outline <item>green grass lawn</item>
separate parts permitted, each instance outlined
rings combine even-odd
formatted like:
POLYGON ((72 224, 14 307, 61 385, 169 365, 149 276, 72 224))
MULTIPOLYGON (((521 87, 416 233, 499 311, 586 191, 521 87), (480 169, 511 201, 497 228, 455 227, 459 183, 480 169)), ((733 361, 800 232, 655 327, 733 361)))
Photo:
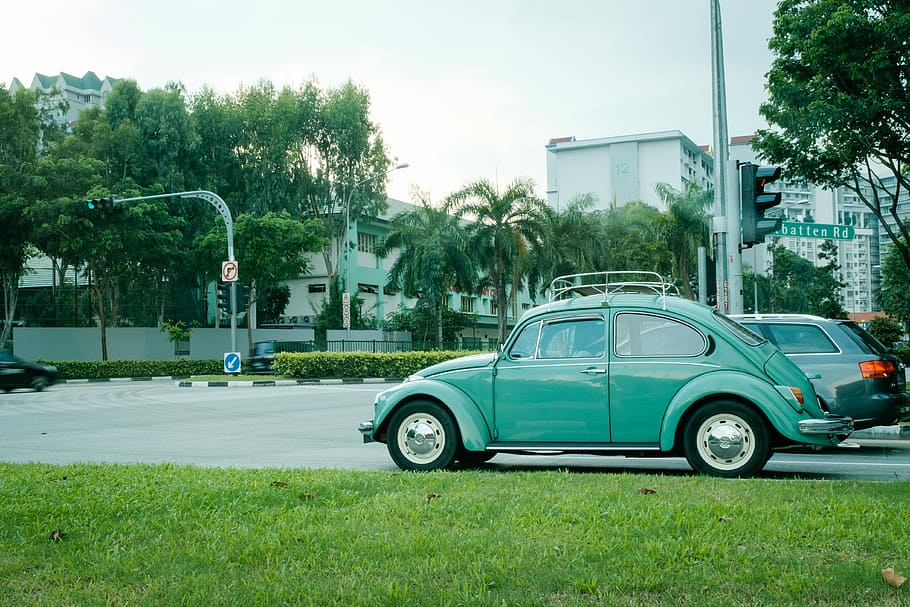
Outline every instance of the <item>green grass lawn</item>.
POLYGON ((205 605, 491 605, 652 605, 910 605, 910 583, 896 589, 883 583, 882 568, 910 574, 910 539, 908 535, 910 484, 810 480, 725 480, 702 477, 543 471, 521 472, 464 471, 427 474, 294 469, 237 470, 171 466, 39 465, 0 464, 0 605, 205 605))

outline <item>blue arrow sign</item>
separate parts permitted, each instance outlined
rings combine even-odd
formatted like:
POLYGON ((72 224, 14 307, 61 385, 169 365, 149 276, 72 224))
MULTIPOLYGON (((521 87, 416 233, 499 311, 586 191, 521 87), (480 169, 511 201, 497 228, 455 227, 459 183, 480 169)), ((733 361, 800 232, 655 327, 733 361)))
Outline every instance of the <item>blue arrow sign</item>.
POLYGON ((224 354, 224 373, 239 373, 241 369, 241 356, 239 352, 228 352, 224 354))

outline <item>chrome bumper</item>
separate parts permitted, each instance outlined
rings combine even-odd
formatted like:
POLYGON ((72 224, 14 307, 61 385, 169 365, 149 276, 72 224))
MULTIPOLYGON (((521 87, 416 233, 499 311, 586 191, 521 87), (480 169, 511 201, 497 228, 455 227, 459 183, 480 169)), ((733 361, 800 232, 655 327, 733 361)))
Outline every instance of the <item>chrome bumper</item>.
POLYGON ((359 423, 358 430, 362 435, 364 443, 370 443, 375 441, 372 436, 373 430, 373 420, 370 420, 359 423))
POLYGON ((846 417, 830 417, 823 419, 816 419, 802 420, 798 422, 798 429, 801 434, 810 435, 848 435, 854 431, 853 419, 846 417))

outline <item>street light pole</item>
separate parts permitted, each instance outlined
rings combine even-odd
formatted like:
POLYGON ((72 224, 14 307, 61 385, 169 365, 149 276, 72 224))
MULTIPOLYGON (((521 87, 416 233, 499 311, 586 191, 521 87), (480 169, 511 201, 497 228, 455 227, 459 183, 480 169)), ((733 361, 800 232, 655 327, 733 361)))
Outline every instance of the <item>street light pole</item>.
POLYGON ((353 184, 347 195, 345 203, 345 242, 343 251, 344 253, 344 279, 343 310, 344 327, 346 330, 346 338, 350 341, 350 301, 352 296, 351 287, 351 227, 350 210, 353 193, 360 186, 373 180, 384 176, 396 170, 409 167, 409 163, 405 162, 400 162, 393 167, 381 173, 363 179, 353 184))

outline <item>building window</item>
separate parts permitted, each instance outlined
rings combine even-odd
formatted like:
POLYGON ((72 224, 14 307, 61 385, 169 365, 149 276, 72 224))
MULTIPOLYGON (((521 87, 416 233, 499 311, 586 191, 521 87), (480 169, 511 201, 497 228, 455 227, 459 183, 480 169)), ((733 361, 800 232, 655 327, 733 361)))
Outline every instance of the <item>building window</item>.
POLYGON ((378 294, 378 285, 374 285, 359 283, 358 286, 358 291, 361 293, 378 294))
POLYGON ((474 298, 467 296, 461 296, 461 312, 473 313, 474 309, 474 298))
POLYGON ((90 103, 91 101, 91 96, 89 95, 83 95, 83 99, 82 99, 84 103, 90 103))
POLYGON ((376 236, 373 234, 358 232, 358 251, 366 253, 374 253, 376 246, 376 236))
POLYGON ((326 284, 322 283, 312 283, 308 285, 308 293, 326 293, 326 284))

